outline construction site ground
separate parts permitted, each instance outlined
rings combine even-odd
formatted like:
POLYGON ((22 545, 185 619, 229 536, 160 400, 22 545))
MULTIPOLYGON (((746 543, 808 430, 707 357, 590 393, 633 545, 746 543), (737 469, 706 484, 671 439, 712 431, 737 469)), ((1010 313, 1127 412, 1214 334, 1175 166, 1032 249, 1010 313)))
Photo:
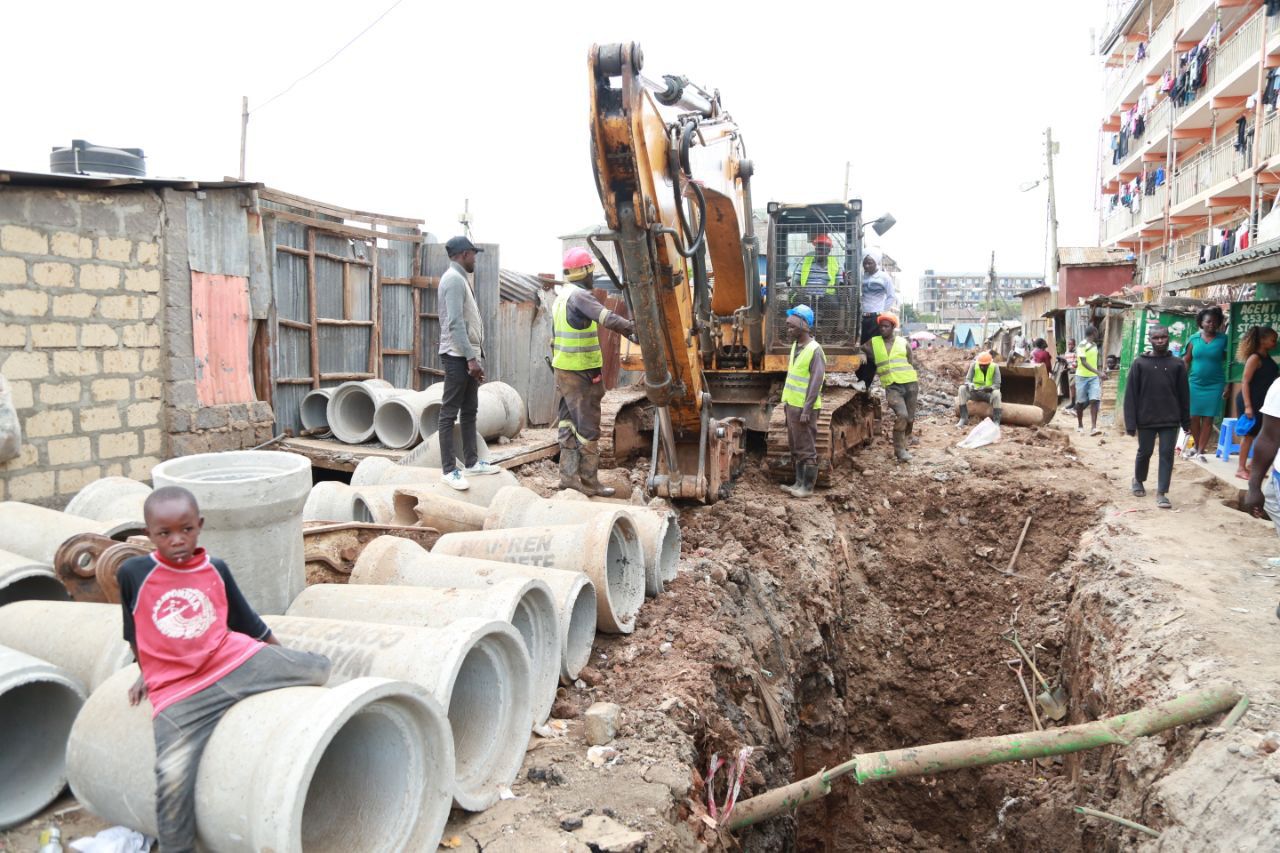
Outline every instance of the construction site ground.
MULTIPOLYGON (((881 437, 811 499, 793 500, 763 475, 757 447, 728 498, 712 506, 679 506, 684 542, 679 578, 645 606, 631 636, 600 635, 579 684, 561 689, 547 737, 535 736, 511 795, 481 814, 453 813, 445 846, 491 853, 538 850, 607 851, 738 849, 756 851, 987 850, 1280 850, 1279 570, 1266 562, 1280 551, 1273 525, 1237 511, 1238 490, 1192 461, 1176 463, 1169 512, 1129 494, 1135 441, 1109 429, 1103 437, 1079 436, 1063 411, 1046 428, 1004 428, 1001 442, 975 450, 960 450, 949 401, 968 361, 964 352, 922 352, 922 408, 910 465, 892 460, 885 418, 881 437), (1238 726, 1224 731, 1217 720, 1036 765, 1022 762, 861 787, 846 778, 823 800, 735 835, 715 829, 705 780, 711 755, 733 761, 748 746, 740 799, 837 764, 860 752, 1028 730, 1034 726, 1016 675, 1006 664, 1017 656, 1001 635, 1014 628, 1050 681, 1063 680, 1070 697, 1067 724, 1125 712, 1213 682, 1233 681, 1252 702, 1238 726), (619 737, 592 756, 583 734, 582 713, 596 700, 622 706, 619 737), (1153 827, 1160 839, 1072 811, 1086 805, 1153 827), (1028 515, 1032 519, 1012 574, 1005 574, 1028 515)), ((33 851, 39 829, 58 822, 68 839, 103 828, 66 798, 26 826, 0 836, 0 850, 33 851)), ((543 461, 518 469, 524 484, 548 494, 555 483, 554 462, 543 461)), ((643 482, 643 465, 604 477, 624 491, 643 482)), ((718 803, 727 795, 724 768, 712 786, 718 803)))

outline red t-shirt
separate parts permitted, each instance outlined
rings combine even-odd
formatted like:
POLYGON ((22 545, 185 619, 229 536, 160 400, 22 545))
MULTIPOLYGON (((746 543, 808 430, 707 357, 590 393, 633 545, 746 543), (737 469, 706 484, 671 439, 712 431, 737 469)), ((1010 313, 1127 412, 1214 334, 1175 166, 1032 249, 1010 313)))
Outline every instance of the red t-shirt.
POLYGON ((1044 364, 1052 368, 1053 359, 1047 349, 1034 349, 1031 355, 1031 360, 1038 364, 1044 364))
POLYGON ((242 596, 224 562, 210 559, 204 549, 200 547, 190 561, 180 566, 165 563, 157 553, 125 561, 118 574, 122 604, 125 640, 136 643, 140 666, 155 717, 165 708, 206 688, 245 662, 265 646, 262 641, 270 632, 242 596))

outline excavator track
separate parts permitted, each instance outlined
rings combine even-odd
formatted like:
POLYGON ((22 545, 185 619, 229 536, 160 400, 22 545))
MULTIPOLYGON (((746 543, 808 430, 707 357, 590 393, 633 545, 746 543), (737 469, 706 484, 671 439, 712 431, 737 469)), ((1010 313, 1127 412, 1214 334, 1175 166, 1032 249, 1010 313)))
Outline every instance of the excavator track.
POLYGON ((638 440, 642 405, 648 399, 642 387, 625 386, 607 391, 601 404, 600 436, 598 442, 602 466, 607 467, 615 467, 626 464, 628 454, 624 451, 622 459, 617 458, 617 433, 620 417, 624 432, 634 431, 634 438, 638 440))
MULTIPOLYGON (((879 406, 868 394, 851 388, 823 386, 823 407, 820 411, 816 446, 819 465, 818 484, 829 485, 833 469, 846 463, 849 450, 872 442, 876 429, 876 422, 879 418, 879 406)), ((787 432, 784 405, 778 404, 772 411, 767 438, 766 470, 778 482, 792 482, 795 476, 787 432)))

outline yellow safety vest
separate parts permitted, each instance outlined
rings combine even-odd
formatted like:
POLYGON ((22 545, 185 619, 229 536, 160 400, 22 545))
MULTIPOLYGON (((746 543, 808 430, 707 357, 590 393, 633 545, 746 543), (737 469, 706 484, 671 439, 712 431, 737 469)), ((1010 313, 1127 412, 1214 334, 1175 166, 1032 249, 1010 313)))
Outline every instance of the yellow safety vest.
POLYGON ((883 386, 916 382, 919 376, 908 360, 908 346, 905 339, 899 336, 895 337, 891 353, 886 350, 883 337, 877 334, 872 340, 872 347, 877 373, 883 386))
POLYGON ((975 388, 979 389, 993 386, 994 372, 997 366, 993 363, 986 366, 986 372, 984 377, 983 372, 983 366, 978 364, 974 365, 974 375, 973 384, 975 388))
MULTIPOLYGON (((783 403, 798 408, 803 408, 805 404, 811 375, 810 367, 814 353, 821 350, 816 339, 811 339, 797 355, 795 342, 793 342, 790 353, 787 374, 781 399, 783 403)), ((822 398, 820 389, 813 408, 817 410, 822 408, 822 398)))
POLYGON ((556 299, 553 309, 553 353, 552 364, 554 368, 575 371, 589 370, 602 367, 603 361, 598 332, 598 324, 593 320, 585 330, 574 329, 569 323, 567 317, 568 301, 571 293, 568 289, 571 285, 566 285, 565 289, 556 299))
MULTIPOLYGON (((838 276, 838 262, 834 256, 828 255, 827 260, 827 269, 828 277, 826 295, 836 295, 836 283, 838 276)), ((800 288, 805 287, 816 256, 810 255, 804 258, 801 266, 800 279, 800 288)))
POLYGON ((1076 376, 1087 378, 1097 376, 1098 358, 1098 351, 1096 346, 1087 342, 1078 348, 1077 355, 1076 376))

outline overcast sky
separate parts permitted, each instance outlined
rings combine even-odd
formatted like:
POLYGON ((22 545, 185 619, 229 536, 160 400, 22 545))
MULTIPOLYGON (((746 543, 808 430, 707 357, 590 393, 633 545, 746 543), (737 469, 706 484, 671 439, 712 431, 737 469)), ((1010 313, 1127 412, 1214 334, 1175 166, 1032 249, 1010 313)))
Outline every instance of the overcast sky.
MULTIPOLYGON (((1097 236, 1094 189, 1101 103, 1099 59, 1090 55, 1090 29, 1101 29, 1105 2, 1025 0, 806 3, 791 5, 454 2, 404 1, 334 61, 250 117, 247 178, 343 206, 422 218, 442 240, 458 230, 457 218, 469 197, 475 240, 500 243, 502 265, 529 273, 559 268, 557 236, 603 220, 589 161, 587 52, 593 42, 640 41, 648 77, 680 73, 720 93, 740 126, 756 169, 754 200, 797 201, 837 199, 843 189, 845 161, 852 161, 851 195, 861 196, 871 217, 890 210, 899 222, 880 242, 904 267, 899 284, 912 291, 922 270, 984 271, 993 248, 999 272, 1044 271, 1046 192, 1018 187, 1044 175, 1043 131, 1051 125, 1062 149, 1055 165, 1061 245, 1095 245, 1097 236)), ((0 167, 47 171, 49 148, 81 137, 100 144, 146 149, 149 175, 216 178, 237 173, 241 94, 255 108, 334 53, 392 4, 292 0, 80 3, 5 3, 5 48, 0 53, 6 123, 0 138, 0 167)))

